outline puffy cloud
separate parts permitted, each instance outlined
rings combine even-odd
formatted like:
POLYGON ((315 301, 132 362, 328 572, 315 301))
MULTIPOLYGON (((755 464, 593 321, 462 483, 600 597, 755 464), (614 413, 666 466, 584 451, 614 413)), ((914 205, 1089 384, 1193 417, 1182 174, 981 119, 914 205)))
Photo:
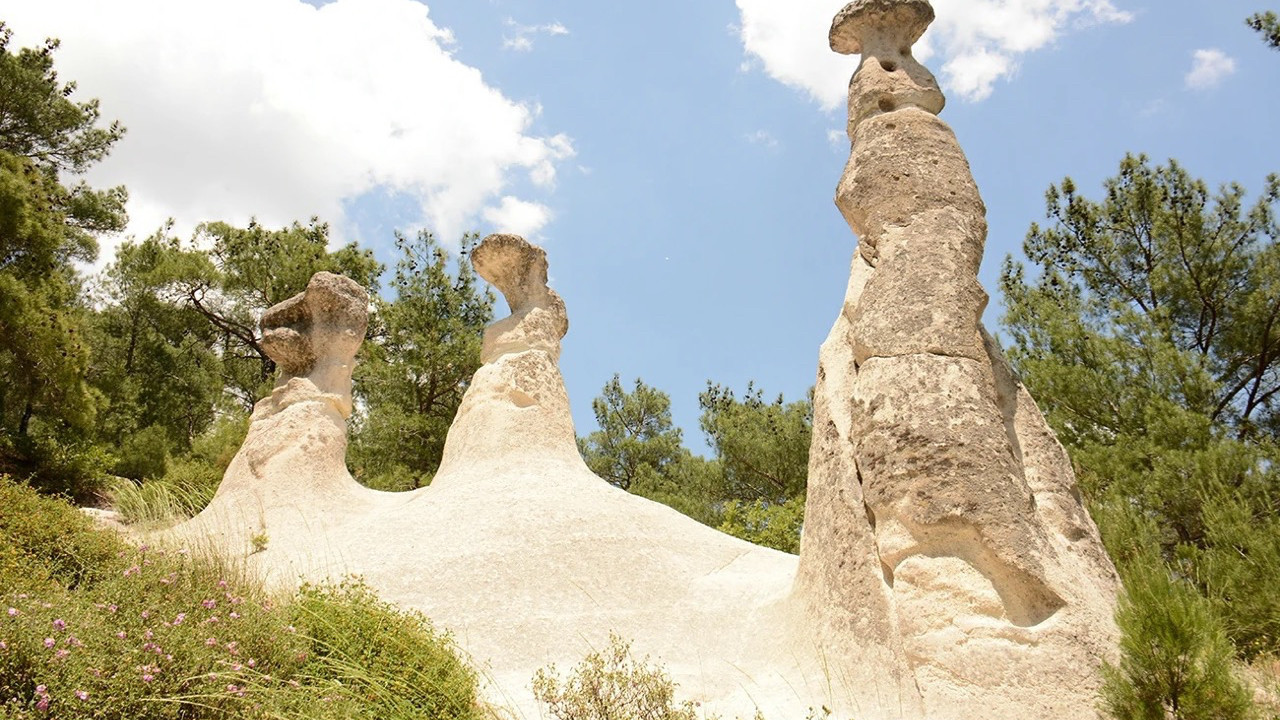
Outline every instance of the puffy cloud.
MULTIPOLYGON (((1110 0, 934 0, 937 19, 916 48, 916 55, 924 60, 935 54, 942 56, 940 78, 945 89, 970 101, 980 100, 990 95, 997 81, 1016 73, 1018 56, 1044 47, 1072 27, 1102 23, 1127 22, 1132 16, 1116 8, 1110 0)), ((803 91, 829 110, 843 103, 855 60, 832 53, 825 42, 832 18, 847 0, 737 0, 740 16, 739 34, 746 50, 772 78, 803 91)))
POLYGON ((544 34, 552 36, 565 35, 569 34, 569 30, 562 24, 558 22, 540 25, 522 25, 509 17, 505 24, 512 29, 513 35, 503 37, 503 48, 519 52, 527 52, 532 50, 534 46, 534 37, 539 34, 544 34))
POLYGON ((1219 49, 1200 49, 1193 52, 1193 67, 1185 77, 1186 87, 1197 90, 1206 90, 1217 86, 1236 70, 1236 61, 1219 49))
POLYGON ((527 237, 536 237, 540 231, 552 218, 552 213, 545 205, 526 201, 510 196, 504 196, 498 206, 487 208, 484 212, 484 218, 499 232, 511 233, 527 237))
POLYGON ((91 172, 89 181, 98 185, 126 184, 131 192, 131 233, 152 233, 166 217, 174 216, 181 232, 209 218, 244 224, 252 215, 265 225, 279 225, 317 215, 343 228, 344 205, 374 192, 412 198, 418 215, 411 223, 430 227, 448 242, 491 211, 510 214, 513 207, 541 207, 508 195, 510 183, 527 177, 534 187, 552 188, 558 162, 574 154, 567 136, 536 137, 528 130, 538 110, 510 100, 452 55, 453 35, 431 22, 426 5, 410 0, 337 0, 317 9, 298 0, 131 0, 44 0, 10 6, 4 18, 15 31, 15 45, 32 45, 49 35, 63 40, 55 61, 62 77, 78 81, 77 98, 100 97, 104 118, 121 120, 129 131, 108 159, 91 172))

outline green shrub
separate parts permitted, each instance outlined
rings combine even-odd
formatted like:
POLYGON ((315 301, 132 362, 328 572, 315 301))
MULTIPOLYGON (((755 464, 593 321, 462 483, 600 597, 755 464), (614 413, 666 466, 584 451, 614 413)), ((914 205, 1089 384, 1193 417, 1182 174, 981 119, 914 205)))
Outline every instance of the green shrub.
POLYGON ((562 683, 554 666, 538 670, 532 684, 535 698, 546 706, 551 716, 557 720, 697 720, 697 706, 688 701, 677 705, 674 701, 675 685, 662 669, 648 665, 647 658, 637 661, 630 652, 630 643, 611 633, 608 646, 604 651, 589 654, 562 683))
POLYGON ((1242 720, 1255 717, 1247 689, 1233 674, 1233 650, 1207 600, 1186 582, 1171 576, 1162 562, 1157 561, 1147 565, 1132 565, 1125 574, 1126 591, 1116 616, 1122 633, 1120 665, 1104 667, 1103 705, 1117 720, 1242 720))
POLYGON ((725 503, 722 522, 718 530, 753 543, 791 553, 798 553, 804 514, 804 497, 795 497, 781 504, 774 504, 764 500, 746 501, 732 500, 725 503))
POLYGON ((459 660, 447 639, 435 634, 420 616, 398 612, 357 583, 303 589, 295 599, 274 597, 219 557, 127 545, 111 533, 95 530, 76 508, 0 477, 0 718, 199 720, 218 718, 419 718, 435 720, 470 720, 479 716, 474 674, 459 660))

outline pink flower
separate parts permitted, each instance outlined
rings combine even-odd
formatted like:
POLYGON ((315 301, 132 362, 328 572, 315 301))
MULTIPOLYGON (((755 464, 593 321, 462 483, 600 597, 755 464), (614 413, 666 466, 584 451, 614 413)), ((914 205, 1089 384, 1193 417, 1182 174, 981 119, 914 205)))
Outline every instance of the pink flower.
POLYGON ((81 690, 77 690, 73 693, 78 699, 82 701, 86 701, 89 695, 88 692, 81 690))
POLYGON ((110 604, 107 608, 111 613, 116 613, 118 609, 118 606, 114 604, 110 604))
POLYGON ((116 633, 115 632, 115 636, 120 639, 124 639, 126 638, 126 634, 124 631, 120 631, 116 633))
POLYGON ((155 678, 154 674, 147 673, 142 674, 142 680, 148 683, 152 682, 155 678))
POLYGON ((6 642, 2 640, 0 640, 0 650, 5 650, 9 647, 8 646, 6 642))
POLYGON ((56 645, 56 641, 52 638, 45 638, 43 643, 46 648, 52 648, 56 645))
POLYGON ((37 701, 36 705, 36 709, 43 712, 48 710, 50 700, 48 696, 43 696, 37 701))
POLYGON ((213 609, 216 605, 216 600, 212 599, 207 599, 202 602, 203 607, 207 609, 213 609))
POLYGON ((285 631, 291 633, 296 633, 296 628, 292 625, 288 625, 290 626, 286 626, 285 631))
POLYGON ((242 616, 238 613, 234 611, 233 611, 229 613, 229 617, 232 619, 237 619, 241 617, 242 616))
POLYGON ((186 613, 179 613, 175 618, 172 623, 174 626, 182 624, 186 618, 186 613))
POLYGON ((73 647, 84 647, 83 642, 74 636, 68 636, 65 642, 69 645, 73 647))
POLYGON ((144 610, 140 615, 141 619, 146 619, 150 617, 150 611, 148 610, 144 610))
POLYGON ((36 688, 36 695, 42 695, 47 694, 47 686, 43 684, 39 684, 36 688))
POLYGON ((209 647, 213 647, 218 645, 218 641, 214 637, 210 637, 205 641, 205 645, 209 647))
POLYGON ((154 635, 154 633, 149 629, 147 629, 144 634, 144 639, 149 640, 153 639, 154 635))
POLYGON ((248 667, 252 668, 256 667, 256 661, 253 659, 249 659, 247 662, 248 667))
POLYGON ((217 584, 219 588, 223 589, 227 588, 228 584, 226 580, 224 579, 220 579, 217 584))
POLYGON ((71 653, 65 649, 59 649, 55 654, 55 658, 60 660, 66 658, 71 653))
POLYGON ((55 629, 60 631, 66 629, 66 624, 64 620, 60 619, 56 619, 51 623, 55 629))
POLYGON ((128 577, 135 574, 140 573, 140 568, 138 565, 134 565, 124 571, 123 576, 128 577))
POLYGON ((20 614, 19 610, 13 607, 9 607, 7 611, 8 614, 11 618, 20 614))

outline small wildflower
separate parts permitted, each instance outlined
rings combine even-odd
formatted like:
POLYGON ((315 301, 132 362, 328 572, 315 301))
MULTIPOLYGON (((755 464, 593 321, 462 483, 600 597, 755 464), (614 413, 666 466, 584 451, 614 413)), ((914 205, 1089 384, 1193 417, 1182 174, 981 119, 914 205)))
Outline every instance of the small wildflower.
POLYGON ((144 634, 144 638, 147 640, 153 639, 154 635, 151 629, 147 629, 144 634))
POLYGON ((207 609, 213 609, 216 605, 216 600, 212 599, 205 599, 202 603, 203 607, 207 609))
POLYGON ((86 701, 89 695, 88 692, 81 690, 77 690, 73 693, 78 699, 82 701, 86 701))
POLYGON ((36 694, 41 695, 47 694, 47 686, 43 684, 39 684, 36 688, 36 694))
POLYGON ((124 577, 128 577, 132 575, 140 573, 141 568, 137 565, 134 565, 124 571, 123 574, 124 577))
POLYGON ((0 650, 5 650, 9 647, 8 646, 6 642, 2 640, 0 640, 0 650))
POLYGON ((252 658, 247 661, 247 666, 251 668, 255 668, 256 666, 256 661, 252 658))
POLYGON ((122 640, 126 638, 126 632, 122 631, 118 631, 115 635, 117 638, 122 639, 122 640))
POLYGON ((66 629, 66 624, 64 620, 60 619, 55 619, 52 623, 53 627, 57 630, 61 631, 66 629))
POLYGON ((10 617, 14 617, 20 614, 19 610, 13 607, 9 607, 7 612, 10 617))
POLYGON ((205 646, 212 647, 216 646, 219 644, 215 637, 209 637, 205 642, 205 646))
POLYGON ((141 619, 146 619, 150 617, 150 611, 148 610, 144 610, 140 615, 141 619))
POLYGON ((229 613, 229 617, 232 619, 237 619, 241 617, 242 616, 238 613, 234 611, 233 611, 229 613))
POLYGON ((56 644, 56 642, 52 637, 44 639, 43 643, 46 648, 53 648, 56 644))
POLYGON ((47 711, 49 706, 50 700, 48 696, 43 696, 37 701, 36 705, 36 709, 42 712, 47 711))
POLYGON ((146 544, 142 544, 138 549, 140 553, 146 553, 150 548, 150 546, 146 544))
POLYGON ((69 645, 73 647, 83 647, 84 643, 74 636, 68 636, 65 642, 69 645))
POLYGON ((297 632, 295 626, 291 625, 285 627, 286 632, 293 633, 297 632))
POLYGON ((65 649, 59 649, 55 654, 55 659, 59 660, 64 659, 70 654, 70 651, 65 649))
POLYGON ((112 614, 116 613, 119 607, 115 604, 110 604, 107 608, 112 614))
POLYGON ((243 666, 239 663, 234 663, 230 666, 233 672, 239 672, 243 670, 243 666))
POLYGON ((217 584, 219 588, 224 589, 228 588, 228 582, 224 579, 220 579, 217 584))
POLYGON ((174 626, 182 624, 186 618, 186 613, 179 613, 175 618, 172 623, 174 626))
POLYGON ((144 682, 148 683, 152 682, 156 677, 152 674, 148 673, 144 673, 141 678, 144 682))
POLYGON ((208 618, 203 622, 207 624, 212 623, 216 623, 220 620, 218 616, 215 615, 208 618))

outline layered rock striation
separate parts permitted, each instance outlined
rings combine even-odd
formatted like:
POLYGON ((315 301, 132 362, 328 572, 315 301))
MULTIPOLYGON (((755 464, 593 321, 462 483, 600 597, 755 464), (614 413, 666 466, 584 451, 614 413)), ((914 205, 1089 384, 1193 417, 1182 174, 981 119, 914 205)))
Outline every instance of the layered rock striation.
POLYGON ((848 130, 851 152, 835 201, 859 241, 842 310, 820 352, 805 528, 796 586, 833 653, 853 664, 856 679, 869 656, 881 668, 904 718, 1093 717, 1099 664, 1114 648, 1117 577, 1082 503, 1067 456, 979 321, 988 299, 977 280, 986 234, 985 209, 964 156, 950 128, 937 117, 945 101, 932 74, 912 57, 911 48, 934 17, 928 0, 856 0, 837 14, 829 38, 834 51, 863 56, 850 84, 848 130))

